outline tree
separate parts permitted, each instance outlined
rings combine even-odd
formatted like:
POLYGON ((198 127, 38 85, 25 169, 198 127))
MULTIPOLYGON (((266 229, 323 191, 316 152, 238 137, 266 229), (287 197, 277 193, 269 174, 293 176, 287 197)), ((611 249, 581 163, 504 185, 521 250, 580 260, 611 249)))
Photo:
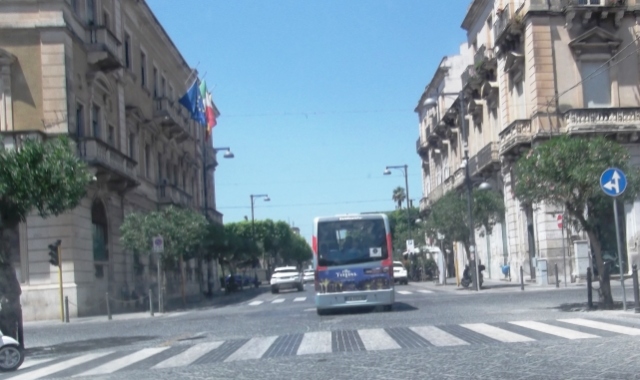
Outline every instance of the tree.
POLYGON ((307 242, 303 237, 291 233, 291 240, 288 245, 283 251, 281 255, 284 262, 287 264, 294 262, 298 268, 302 269, 303 263, 312 259, 313 252, 311 248, 307 242))
POLYGON ((162 235, 164 242, 164 250, 160 257, 164 268, 174 268, 179 264, 181 276, 183 304, 185 300, 183 261, 197 257, 202 250, 203 238, 206 232, 206 220, 204 216, 191 210, 171 206, 148 213, 131 213, 126 216, 121 227, 121 239, 125 248, 136 254, 150 254, 152 245, 152 239, 158 235, 162 235))
POLYGON ((624 194, 620 196, 622 202, 634 200, 638 193, 640 176, 637 169, 631 169, 629 162, 629 153, 620 145, 613 141, 600 137, 577 137, 561 136, 552 139, 531 149, 518 160, 515 170, 516 178, 515 195, 523 204, 532 205, 543 202, 564 208, 569 217, 567 221, 587 234, 596 263, 600 282, 599 297, 602 308, 612 308, 613 304, 609 276, 605 270, 602 255, 602 235, 598 232, 602 229, 601 220, 605 209, 611 210, 611 199, 602 192, 599 183, 600 175, 609 167, 618 167, 628 175, 628 187, 624 194))
POLYGON ((406 251, 406 240, 413 239, 415 240, 419 235, 418 228, 414 227, 411 228, 411 237, 409 234, 408 222, 414 223, 419 217, 419 210, 416 208, 409 208, 409 216, 407 216, 407 210, 396 209, 396 210, 386 213, 388 217, 389 221, 392 238, 393 250, 397 258, 400 258, 402 253, 406 251))
POLYGON ((14 327, 18 324, 18 336, 20 343, 24 344, 22 329, 22 314, 20 302, 21 289, 11 262, 10 251, 4 236, 4 231, 16 228, 19 223, 26 220, 27 215, 34 210, 42 217, 56 216, 77 206, 85 194, 87 186, 93 177, 83 162, 75 155, 67 138, 61 137, 41 142, 27 138, 18 149, 8 149, 0 150, 0 243, 0 305, 0 329, 6 333, 14 331, 14 327))
POLYGON ((406 196, 405 189, 401 187, 398 187, 393 190, 392 200, 396 203, 396 208, 398 209, 402 208, 402 204, 406 198, 406 196))

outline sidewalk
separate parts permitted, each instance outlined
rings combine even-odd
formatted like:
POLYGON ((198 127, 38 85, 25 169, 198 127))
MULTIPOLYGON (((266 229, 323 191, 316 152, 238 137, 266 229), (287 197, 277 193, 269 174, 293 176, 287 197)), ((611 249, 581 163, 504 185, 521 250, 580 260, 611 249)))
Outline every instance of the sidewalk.
MULTIPOLYGON (((446 284, 442 285, 433 281, 419 282, 410 282, 411 285, 416 286, 435 291, 459 294, 471 294, 475 291, 472 285, 467 288, 456 285, 456 278, 446 278, 446 284)), ((521 284, 514 280, 510 281, 491 279, 484 279, 481 290, 482 293, 493 293, 516 292, 521 292, 521 284)), ((549 291, 565 289, 569 289, 586 288, 586 284, 582 283, 569 283, 566 287, 561 283, 559 288, 555 288, 555 284, 544 286, 539 285, 535 283, 524 282, 524 291, 549 291)))

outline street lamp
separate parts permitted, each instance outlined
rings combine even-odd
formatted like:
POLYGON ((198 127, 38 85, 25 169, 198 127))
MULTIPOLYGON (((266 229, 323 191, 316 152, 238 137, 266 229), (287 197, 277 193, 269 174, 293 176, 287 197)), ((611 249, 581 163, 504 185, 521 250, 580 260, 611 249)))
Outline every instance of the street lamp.
MULTIPOLYGON (((255 234, 254 215, 254 210, 255 198, 263 198, 265 202, 271 201, 268 195, 266 194, 252 194, 250 195, 251 205, 251 220, 252 234, 252 238, 255 244, 255 234)), ((265 254, 263 251, 263 265, 265 265, 265 254)))
POLYGON ((406 198, 407 210, 408 232, 408 236, 410 240, 412 235, 411 232, 411 227, 410 206, 410 202, 408 182, 408 165, 404 164, 406 165, 387 166, 382 174, 386 175, 391 175, 391 169, 399 169, 403 172, 405 180, 406 198))
POLYGON ((225 153, 223 157, 226 159, 229 159, 234 158, 234 154, 231 151, 229 147, 222 147, 216 148, 214 147, 213 149, 216 154, 219 151, 225 151, 225 153))

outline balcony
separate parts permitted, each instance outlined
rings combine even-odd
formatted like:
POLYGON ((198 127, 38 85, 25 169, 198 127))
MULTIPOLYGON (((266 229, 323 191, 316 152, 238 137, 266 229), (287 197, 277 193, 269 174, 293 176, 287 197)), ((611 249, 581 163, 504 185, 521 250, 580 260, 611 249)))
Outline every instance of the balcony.
POLYGON ((168 184, 159 184, 157 188, 158 203, 162 205, 173 205, 181 207, 190 208, 193 206, 192 196, 183 190, 179 189, 176 185, 168 184))
POLYGON ((427 158, 428 160, 428 153, 429 143, 426 141, 422 141, 422 139, 418 138, 416 142, 416 150, 418 155, 423 158, 427 158))
POLYGON ((499 164, 499 144, 496 142, 491 142, 484 147, 475 155, 469 159, 469 167, 471 176, 475 176, 485 170, 494 170, 494 164, 499 164))
POLYGON ((501 51, 504 50, 514 50, 517 46, 517 44, 520 40, 520 36, 523 32, 524 26, 521 16, 515 13, 511 6, 508 4, 501 10, 503 11, 497 13, 493 28, 494 34, 494 46, 499 46, 501 51))
POLYGON ((567 28, 570 29, 573 25, 574 18, 579 18, 582 24, 588 27, 588 23, 597 23, 599 19, 607 19, 609 15, 614 15, 614 25, 619 28, 620 22, 624 15, 627 4, 627 0, 561 0, 561 6, 565 14, 567 28))
POLYGON ((428 197, 422 197, 420 200, 419 205, 419 209, 420 213, 426 213, 430 211, 431 207, 431 203, 428 197))
POLYGON ((136 170, 137 162, 105 142, 94 138, 87 138, 79 141, 79 156, 89 165, 97 169, 95 174, 99 181, 104 180, 111 189, 117 191, 129 190, 139 185, 137 178, 136 170))
POLYGON ((500 145, 499 154, 503 155, 508 153, 519 145, 530 144, 533 134, 531 123, 531 119, 518 119, 509 124, 503 131, 499 133, 499 137, 500 145))
POLYGON ((477 73, 476 69, 473 65, 469 65, 464 71, 461 75, 462 86, 463 90, 465 88, 478 89, 482 83, 482 82, 477 73))
POLYGON ((493 82, 497 81, 496 68, 497 70, 497 60, 494 53, 493 49, 486 48, 486 45, 482 45, 478 50, 474 56, 474 65, 477 74, 481 80, 481 84, 487 81, 493 82))
POLYGON ((568 134, 602 133, 605 132, 611 133, 620 132, 640 132, 640 108, 589 108, 585 109, 574 109, 564 112, 565 127, 568 134))
POLYGON ((184 127, 183 120, 179 115, 176 106, 168 98, 162 97, 164 98, 156 98, 154 101, 153 118, 161 127, 166 136, 170 139, 176 139, 177 142, 181 142, 187 139, 189 136, 184 127))
POLYGON ((108 72, 122 68, 123 64, 120 55, 120 42, 112 32, 104 26, 93 26, 88 29, 89 43, 87 44, 88 56, 88 62, 99 70, 104 72, 108 72))

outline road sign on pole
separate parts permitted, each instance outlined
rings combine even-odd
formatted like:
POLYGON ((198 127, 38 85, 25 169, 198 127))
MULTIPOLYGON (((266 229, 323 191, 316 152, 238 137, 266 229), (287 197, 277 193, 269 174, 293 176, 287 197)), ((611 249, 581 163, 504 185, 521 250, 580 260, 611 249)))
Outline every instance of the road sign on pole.
POLYGON ((406 240, 406 248, 407 252, 408 252, 412 254, 415 252, 414 244, 414 240, 412 239, 408 239, 410 240, 406 240))
POLYGON ((162 253, 164 250, 164 241, 162 236, 160 235, 159 235, 153 238, 153 252, 156 253, 162 253))
POLYGON ((563 217, 560 213, 557 217, 557 224, 559 229, 562 229, 563 227, 563 217))
POLYGON ((618 258, 620 277, 623 293, 623 310, 626 310, 626 292, 624 284, 624 279, 622 261, 621 242, 619 228, 617 202, 617 196, 621 195, 626 190, 627 184, 627 180, 625 174, 620 169, 614 168, 607 168, 602 174, 600 180, 600 186, 606 195, 613 197, 614 214, 616 234, 618 258))

